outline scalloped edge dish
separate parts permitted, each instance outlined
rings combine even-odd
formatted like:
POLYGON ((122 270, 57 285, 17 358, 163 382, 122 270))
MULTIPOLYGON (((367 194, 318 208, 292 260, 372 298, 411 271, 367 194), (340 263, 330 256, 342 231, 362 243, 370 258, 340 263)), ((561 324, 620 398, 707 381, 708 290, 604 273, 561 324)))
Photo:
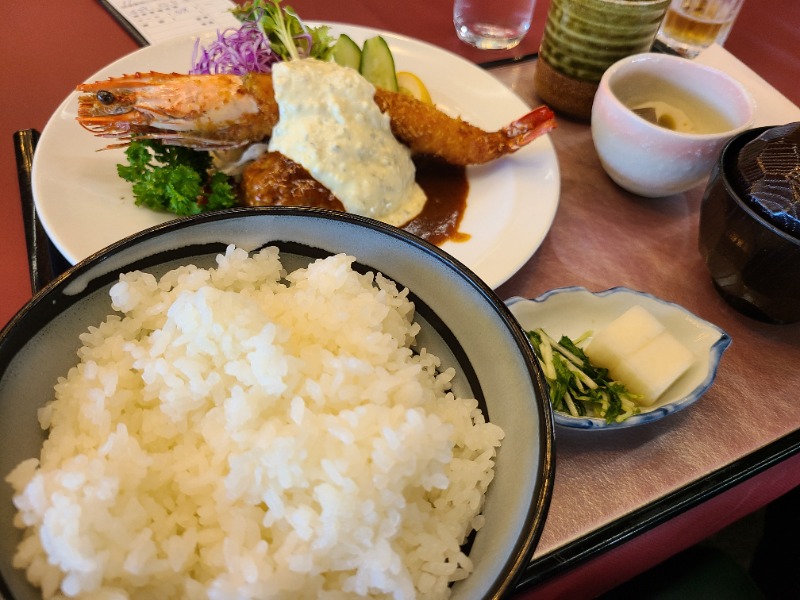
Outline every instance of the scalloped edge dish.
POLYGON ((623 287, 615 287, 596 293, 582 287, 574 286, 551 290, 534 299, 528 299, 516 296, 505 301, 526 332, 539 326, 556 338, 565 335, 575 338, 587 331, 597 331, 633 305, 640 305, 661 321, 695 356, 695 361, 688 371, 670 386, 652 407, 642 407, 642 412, 618 423, 607 423, 603 418, 585 417, 573 417, 554 410, 554 420, 559 426, 587 430, 606 430, 627 428, 657 421, 694 403, 709 389, 715 378, 723 354, 733 340, 722 328, 700 318, 681 306, 658 298, 650 294, 623 287))

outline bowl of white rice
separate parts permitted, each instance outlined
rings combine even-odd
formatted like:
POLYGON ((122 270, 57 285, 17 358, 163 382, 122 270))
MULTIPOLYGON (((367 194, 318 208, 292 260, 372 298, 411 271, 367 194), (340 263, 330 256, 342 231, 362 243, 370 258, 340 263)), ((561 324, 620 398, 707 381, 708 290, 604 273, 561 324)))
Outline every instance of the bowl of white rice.
POLYGON ((450 255, 404 231, 367 219, 319 209, 235 209, 175 221, 132 236, 77 264, 35 296, 0 333, 0 595, 15 600, 56 597, 200 599, 341 598, 498 598, 512 593, 538 542, 549 503, 554 473, 553 422, 542 376, 524 332, 493 291, 450 255))

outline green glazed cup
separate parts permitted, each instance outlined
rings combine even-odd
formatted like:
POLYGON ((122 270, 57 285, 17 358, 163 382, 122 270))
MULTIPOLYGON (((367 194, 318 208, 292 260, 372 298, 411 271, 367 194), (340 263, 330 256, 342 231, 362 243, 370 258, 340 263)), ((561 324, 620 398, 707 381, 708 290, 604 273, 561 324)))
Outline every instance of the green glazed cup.
POLYGON ((552 0, 548 13, 540 49, 535 80, 537 95, 553 109, 578 118, 589 119, 593 97, 604 71, 621 58, 650 50, 670 0, 552 0))

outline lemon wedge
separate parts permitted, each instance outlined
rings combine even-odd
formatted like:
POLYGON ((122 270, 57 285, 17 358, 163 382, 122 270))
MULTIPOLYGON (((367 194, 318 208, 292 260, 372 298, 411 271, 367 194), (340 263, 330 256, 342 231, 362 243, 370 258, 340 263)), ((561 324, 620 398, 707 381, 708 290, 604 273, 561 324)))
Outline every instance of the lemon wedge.
POLYGON ((432 104, 432 100, 430 94, 422 81, 418 76, 410 72, 402 71, 396 73, 398 88, 398 92, 409 95, 419 100, 428 104, 432 104))

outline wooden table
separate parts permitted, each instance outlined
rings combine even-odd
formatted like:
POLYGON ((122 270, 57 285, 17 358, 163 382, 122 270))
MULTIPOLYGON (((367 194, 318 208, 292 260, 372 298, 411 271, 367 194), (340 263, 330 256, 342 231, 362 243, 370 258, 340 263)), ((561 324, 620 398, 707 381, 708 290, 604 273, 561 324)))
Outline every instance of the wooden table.
MULTIPOLYGON (((697 249, 697 222, 702 186, 671 198, 648 200, 626 193, 612 183, 600 167, 587 124, 559 118, 559 128, 551 134, 561 168, 561 202, 551 229, 540 249, 520 271, 497 290, 502 299, 516 295, 533 297, 553 288, 578 284, 596 291, 619 285, 645 291, 683 306, 726 330, 733 338, 711 390, 691 408, 651 425, 613 433, 557 432, 556 476, 553 499, 540 543, 521 584, 520 597, 592 597, 629 578, 780 496, 800 483, 800 412, 795 405, 800 374, 786 366, 800 364, 800 326, 769 326, 744 317, 727 306, 714 291, 697 249)), ((68 3, 16 3, 6 8, 0 27, 3 56, 13 57, 2 91, 0 111, 5 142, 0 145, 3 218, 0 222, 4 259, 0 264, 0 324, 6 323, 31 295, 11 135, 16 129, 42 128, 52 111, 80 80, 137 46, 95 0, 73 0, 68 3)), ((451 27, 449 2, 420 0, 405 2, 403 15, 368 0, 332 4, 319 0, 298 0, 291 3, 304 18, 348 22, 384 28, 432 41, 482 63, 514 54, 485 54, 460 46, 451 27)), ((750 0, 726 46, 795 103, 799 104, 797 41, 763 32, 772 25, 750 0), (763 50, 777 44, 787 59, 779 72, 763 50)), ((492 69, 494 74, 532 106, 538 103, 532 84, 535 61, 527 60, 492 69)), ((770 3, 772 12, 784 5, 785 35, 797 38, 798 6, 791 0, 770 3)), ((536 49, 548 2, 540 0, 532 36, 517 52, 523 56, 536 49)))

